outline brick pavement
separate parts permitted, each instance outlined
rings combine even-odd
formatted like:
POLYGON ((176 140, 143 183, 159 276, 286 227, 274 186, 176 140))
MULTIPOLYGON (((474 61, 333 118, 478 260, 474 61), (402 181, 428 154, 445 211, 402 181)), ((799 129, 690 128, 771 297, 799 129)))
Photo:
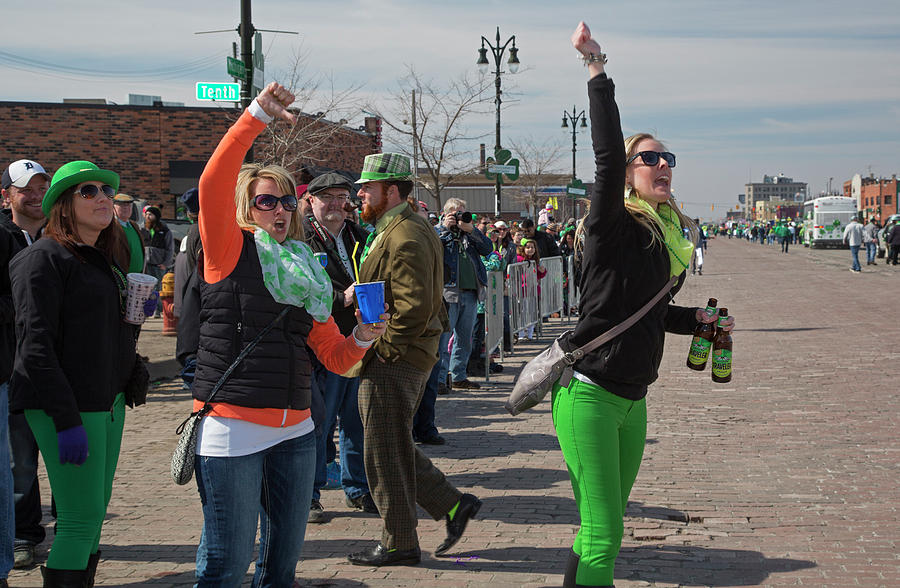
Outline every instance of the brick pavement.
MULTIPOLYGON (((711 241, 703 276, 689 279, 677 302, 698 305, 714 295, 737 317, 734 381, 722 386, 684 367, 688 338, 669 336, 660 375, 648 398, 650 419, 645 459, 628 507, 625 539, 616 572, 618 588, 689 586, 900 586, 899 446, 895 440, 899 399, 895 379, 898 359, 900 269, 880 265, 853 276, 846 251, 811 251, 798 247, 785 256, 777 248, 721 238, 711 241)), ((501 409, 516 368, 541 345, 521 345, 504 373, 483 390, 438 397, 438 424, 449 445, 425 448, 454 483, 482 497, 484 506, 449 560, 433 558, 433 550, 443 537, 443 525, 422 515, 419 528, 424 560, 418 567, 373 569, 347 565, 343 556, 379 537, 379 520, 344 507, 340 491, 324 491, 323 504, 332 519, 326 525, 310 525, 297 579, 300 585, 346 587, 375 586, 557 586, 578 518, 546 404, 515 419, 501 409)), ((177 487, 169 480, 168 465, 176 425, 188 410, 188 395, 172 382, 158 385, 147 406, 129 412, 122 457, 102 541, 98 586, 185 586, 193 582, 193 562, 201 524, 196 486, 177 487)), ((10 575, 13 586, 40 586, 37 569, 10 575)), ((153 323, 144 331, 155 352, 170 344, 157 341, 153 323)), ((544 343, 566 326, 555 320, 545 331, 544 343)))

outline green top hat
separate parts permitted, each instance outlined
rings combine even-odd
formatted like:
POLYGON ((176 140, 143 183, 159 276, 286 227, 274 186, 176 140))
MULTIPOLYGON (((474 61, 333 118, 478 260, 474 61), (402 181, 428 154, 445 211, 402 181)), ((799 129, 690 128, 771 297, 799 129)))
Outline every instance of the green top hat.
POLYGON ((392 180, 405 181, 409 181, 413 180, 410 169, 410 160, 407 156, 396 153, 381 153, 379 154, 366 155, 364 161, 363 169, 360 178, 356 183, 359 184, 376 181, 388 181, 392 180))
POLYGON ((87 181, 98 181, 110 185, 117 192, 120 182, 119 175, 112 171, 100 169, 96 164, 88 161, 81 160, 67 163, 60 167, 53 175, 50 186, 42 199, 42 210, 45 216, 49 217, 51 209, 63 192, 67 189, 87 181))

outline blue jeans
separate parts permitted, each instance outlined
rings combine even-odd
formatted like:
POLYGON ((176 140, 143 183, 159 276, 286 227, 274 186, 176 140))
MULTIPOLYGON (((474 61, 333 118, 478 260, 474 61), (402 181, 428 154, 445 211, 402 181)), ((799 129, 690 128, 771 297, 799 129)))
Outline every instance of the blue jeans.
POLYGON ((855 272, 861 270, 861 269, 858 257, 860 248, 859 244, 855 246, 851 245, 850 249, 852 261, 852 268, 855 272))
POLYGON ((204 519, 204 525, 196 558, 196 586, 237 587, 241 585, 252 557, 258 520, 260 525, 260 547, 252 584, 253 588, 291 586, 303 544, 311 499, 316 455, 315 436, 313 432, 250 455, 237 457, 195 457, 195 470, 204 519))
MULTIPOLYGON (((428 378, 423 395, 413 421, 413 440, 420 441, 440 434, 435 424, 435 408, 438 386, 440 382, 441 363, 439 360, 433 367, 428 378)), ((446 349, 449 339, 449 333, 444 332, 441 336, 439 345, 446 349)))
POLYGON ((878 247, 877 246, 877 242, 874 241, 866 243, 867 263, 871 264, 875 261, 878 247))
POLYGON ((0 579, 6 579, 13 566, 14 532, 15 527, 14 516, 13 481, 8 430, 8 411, 9 407, 8 394, 8 384, 3 382, 0 386, 0 579))
POLYGON ((326 414, 324 426, 324 434, 317 438, 316 472, 312 499, 319 500, 320 490, 327 484, 327 446, 330 441, 333 445, 334 426, 339 422, 339 436, 341 479, 343 489, 349 498, 357 498, 369 493, 363 458, 363 428, 358 406, 359 378, 347 378, 331 372, 325 372, 323 392, 326 414))
POLYGON ((23 413, 10 415, 8 419, 15 507, 15 545, 37 545, 45 539, 45 531, 41 524, 42 517, 41 500, 37 474, 39 452, 37 443, 23 413))
POLYGON ((472 344, 473 334, 477 313, 477 291, 464 290, 459 293, 458 303, 448 304, 450 329, 454 336, 454 342, 452 352, 448 351, 446 346, 441 347, 441 375, 438 382, 444 381, 448 372, 452 375, 453 381, 457 382, 467 379, 467 366, 472 344))

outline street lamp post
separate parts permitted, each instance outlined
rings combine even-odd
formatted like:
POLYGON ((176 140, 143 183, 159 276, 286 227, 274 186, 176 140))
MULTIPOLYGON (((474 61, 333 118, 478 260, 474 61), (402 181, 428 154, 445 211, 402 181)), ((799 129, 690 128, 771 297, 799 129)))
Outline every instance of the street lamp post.
MULTIPOLYGON (((486 52, 490 51, 494 59, 495 67, 494 73, 495 77, 496 96, 495 100, 496 106, 496 123, 495 156, 501 149, 501 127, 500 123, 501 97, 501 60, 508 45, 512 44, 509 50, 509 58, 507 62, 509 72, 513 74, 517 73, 520 64, 517 54, 518 50, 515 43, 515 35, 511 36, 504 44, 500 44, 501 37, 497 26, 496 39, 496 46, 483 36, 481 38, 482 45, 479 51, 479 57, 476 63, 481 73, 487 73, 489 65, 486 52)), ((496 177, 495 208, 495 215, 499 216, 501 209, 501 174, 497 173, 496 177)))
MULTIPOLYGON (((572 139, 572 182, 576 182, 576 154, 577 140, 576 136, 579 126, 580 119, 580 128, 587 128, 586 118, 584 109, 579 114, 573 104, 573 109, 571 113, 564 111, 562 118, 562 128, 568 128, 571 121, 572 139)), ((578 218, 576 200, 573 196, 573 212, 575 217, 578 218)))

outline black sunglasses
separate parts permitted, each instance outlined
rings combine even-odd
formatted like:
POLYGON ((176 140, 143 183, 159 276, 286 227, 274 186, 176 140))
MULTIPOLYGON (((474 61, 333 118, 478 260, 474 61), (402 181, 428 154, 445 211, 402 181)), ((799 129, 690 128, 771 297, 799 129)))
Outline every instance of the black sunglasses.
POLYGON ((103 185, 99 187, 93 184, 86 184, 74 192, 85 199, 92 199, 102 192, 107 197, 111 199, 115 196, 116 192, 110 185, 103 185))
POLYGON ((298 205, 298 201, 296 195, 285 195, 280 197, 270 194, 260 194, 255 196, 254 201, 254 207, 262 211, 270 211, 275 209, 279 201, 286 212, 292 212, 296 210, 298 205))
POLYGON ((666 161, 666 162, 670 168, 674 168, 676 164, 676 159, 674 154, 670 152, 642 151, 633 155, 626 160, 626 166, 639 157, 640 157, 644 164, 650 166, 654 166, 658 164, 660 158, 666 161))

